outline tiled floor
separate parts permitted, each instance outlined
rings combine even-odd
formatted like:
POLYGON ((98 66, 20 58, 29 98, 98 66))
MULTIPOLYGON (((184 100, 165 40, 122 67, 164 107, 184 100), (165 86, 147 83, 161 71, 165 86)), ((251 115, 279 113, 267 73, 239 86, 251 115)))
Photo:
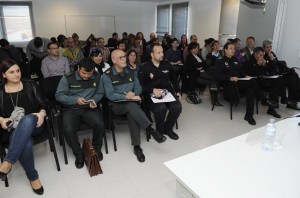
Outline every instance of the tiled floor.
MULTIPOLYGON (((176 197, 175 190, 175 178, 163 164, 164 162, 229 139, 266 124, 270 116, 266 115, 267 107, 260 106, 258 115, 253 115, 258 125, 254 126, 249 125, 243 118, 245 110, 245 100, 243 99, 239 106, 233 108, 233 120, 230 120, 229 113, 229 104, 221 99, 225 107, 216 107, 214 111, 211 111, 211 106, 208 94, 205 92, 203 99, 203 103, 196 105, 188 104, 184 97, 182 101, 183 107, 183 111, 179 120, 179 129, 175 131, 179 134, 180 139, 176 141, 168 139, 165 143, 159 144, 152 139, 150 142, 146 142, 145 132, 142 133, 142 147, 147 160, 143 163, 139 163, 133 153, 133 149, 130 143, 130 139, 127 125, 123 123, 116 123, 116 134, 118 149, 117 153, 113 151, 112 140, 108 133, 109 154, 104 155, 104 159, 101 163, 104 174, 90 178, 86 167, 79 170, 74 167, 74 158, 69 147, 67 151, 68 153, 69 164, 65 165, 63 160, 62 149, 57 143, 56 145, 62 170, 57 172, 53 156, 49 150, 49 146, 47 142, 41 144, 34 147, 36 167, 38 171, 45 190, 43 197, 56 198, 122 198, 172 198, 176 197)), ((32 191, 21 166, 17 163, 13 168, 8 177, 10 186, 7 189, 2 181, 0 184, 0 198, 25 198, 38 197, 32 191)), ((286 108, 281 104, 278 112, 282 118, 296 114, 297 112, 286 108)), ((80 135, 81 142, 83 137, 88 135, 80 135)))

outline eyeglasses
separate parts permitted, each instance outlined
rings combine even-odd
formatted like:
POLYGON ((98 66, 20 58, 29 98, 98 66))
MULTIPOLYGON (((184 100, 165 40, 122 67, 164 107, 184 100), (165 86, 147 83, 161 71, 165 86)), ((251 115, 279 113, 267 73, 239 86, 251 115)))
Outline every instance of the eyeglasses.
POLYGON ((59 49, 57 48, 50 48, 51 50, 55 49, 59 49))

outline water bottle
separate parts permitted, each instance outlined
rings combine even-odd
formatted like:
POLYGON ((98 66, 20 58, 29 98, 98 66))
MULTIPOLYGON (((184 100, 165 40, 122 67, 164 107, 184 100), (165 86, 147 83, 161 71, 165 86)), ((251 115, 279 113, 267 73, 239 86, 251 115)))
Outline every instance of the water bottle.
POLYGON ((269 121, 269 122, 266 126, 265 130, 264 139, 262 145, 262 149, 266 151, 272 151, 274 148, 274 144, 276 132, 275 121, 276 120, 271 118, 269 121))

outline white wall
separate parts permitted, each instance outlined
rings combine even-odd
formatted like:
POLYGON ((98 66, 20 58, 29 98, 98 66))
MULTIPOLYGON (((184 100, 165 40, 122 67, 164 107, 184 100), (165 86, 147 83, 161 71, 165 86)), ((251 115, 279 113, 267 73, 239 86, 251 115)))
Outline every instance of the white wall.
POLYGON ((258 9, 251 8, 242 3, 240 3, 239 15, 238 22, 237 33, 237 37, 241 39, 243 43, 245 45, 245 41, 248 36, 254 36, 256 40, 256 46, 261 46, 264 39, 273 39, 274 29, 278 3, 278 0, 268 0, 265 9, 265 13, 262 8, 258 9))
POLYGON ((278 57, 283 60, 286 60, 289 67, 296 67, 300 68, 300 31, 299 24, 300 14, 299 10, 300 6, 300 1, 298 0, 290 0, 288 1, 287 2, 287 9, 286 13, 284 29, 281 43, 281 47, 278 52, 278 57))
POLYGON ((203 47, 204 43, 204 39, 211 37, 218 39, 220 19, 221 7, 221 0, 208 0, 210 1, 204 0, 174 0, 170 1, 165 1, 159 4, 177 3, 184 2, 189 2, 189 6, 188 29, 188 37, 193 34, 197 35, 200 46, 203 47))
MULTIPOLYGON (((154 31, 155 23, 155 15, 156 4, 149 2, 128 2, 112 0, 50 0, 52 1, 44 0, 32 0, 33 8, 33 12, 36 31, 36 35, 40 36, 49 37, 56 36, 61 33, 66 34, 65 29, 64 15, 104 15, 115 16, 116 24, 116 29, 120 37, 122 32, 135 33, 139 31, 144 32, 147 40, 150 32, 154 31)), ((102 35, 101 32, 93 32, 96 37, 103 36, 107 39, 112 35, 102 35)), ((88 28, 90 24, 78 24, 84 29, 88 28)), ((81 39, 84 39, 89 35, 78 33, 81 39)), ((71 32, 67 36, 71 36, 71 32)))

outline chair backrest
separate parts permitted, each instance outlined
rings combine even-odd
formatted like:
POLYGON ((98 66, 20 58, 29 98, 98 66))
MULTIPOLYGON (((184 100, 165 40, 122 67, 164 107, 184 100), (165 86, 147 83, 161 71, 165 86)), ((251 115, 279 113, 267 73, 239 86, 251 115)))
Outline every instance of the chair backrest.
POLYGON ((41 81, 41 87, 43 96, 50 100, 55 100, 55 95, 57 87, 62 77, 63 76, 54 76, 46 78, 41 81))

